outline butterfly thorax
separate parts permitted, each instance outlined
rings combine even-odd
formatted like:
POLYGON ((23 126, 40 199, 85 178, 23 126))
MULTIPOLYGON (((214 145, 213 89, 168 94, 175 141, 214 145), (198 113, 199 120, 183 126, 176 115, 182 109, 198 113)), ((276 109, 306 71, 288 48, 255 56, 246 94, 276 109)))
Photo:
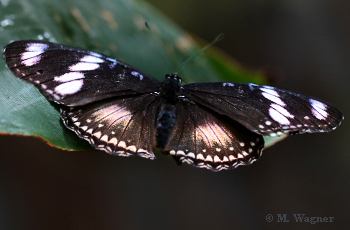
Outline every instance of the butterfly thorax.
POLYGON ((178 94, 180 90, 181 82, 181 78, 176 75, 178 74, 174 74, 168 75, 168 73, 165 77, 164 81, 160 84, 160 95, 164 102, 167 103, 171 104, 175 104, 178 99, 178 94))
POLYGON ((181 78, 175 74, 165 75, 165 80, 161 83, 160 88, 160 93, 162 100, 162 104, 161 104, 157 118, 157 147, 164 148, 168 141, 171 135, 175 125, 176 121, 175 104, 178 99, 178 94, 180 90, 181 78))

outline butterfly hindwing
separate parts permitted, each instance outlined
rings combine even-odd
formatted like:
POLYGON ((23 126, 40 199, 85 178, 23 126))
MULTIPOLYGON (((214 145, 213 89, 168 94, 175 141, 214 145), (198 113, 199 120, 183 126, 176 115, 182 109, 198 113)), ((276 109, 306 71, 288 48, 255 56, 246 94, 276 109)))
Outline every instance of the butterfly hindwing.
POLYGON ((73 106, 81 105, 111 97, 152 92, 158 89, 159 82, 152 78, 144 74, 121 62, 98 53, 78 48, 43 41, 27 40, 12 42, 4 48, 4 56, 8 66, 15 76, 33 84, 45 95, 51 100, 64 105, 73 106))
POLYGON ((264 144, 264 140, 262 136, 250 131, 240 124, 190 101, 184 100, 176 104, 177 119, 173 133, 169 142, 163 150, 164 153, 169 153, 179 162, 185 162, 193 165, 197 167, 210 169, 214 171, 219 171, 223 169, 227 169, 234 168, 240 165, 245 165, 250 164, 260 157, 264 144))
POLYGON ((314 98, 268 86, 264 86, 253 84, 229 83, 213 82, 215 83, 196 83, 183 86, 183 95, 207 107, 220 114, 226 115, 230 118, 239 122, 251 131, 264 135, 269 135, 273 136, 285 133, 292 134, 310 132, 325 132, 330 131, 337 127, 343 118, 342 113, 337 109, 331 105, 314 98))
POLYGON ((61 107, 61 117, 66 127, 74 131, 80 137, 88 141, 97 149, 103 150, 114 155, 125 156, 138 155, 145 158, 155 159, 153 152, 156 144, 156 134, 155 123, 156 111, 161 101, 153 95, 149 94, 136 96, 115 98, 89 104, 89 105, 74 107, 61 107))

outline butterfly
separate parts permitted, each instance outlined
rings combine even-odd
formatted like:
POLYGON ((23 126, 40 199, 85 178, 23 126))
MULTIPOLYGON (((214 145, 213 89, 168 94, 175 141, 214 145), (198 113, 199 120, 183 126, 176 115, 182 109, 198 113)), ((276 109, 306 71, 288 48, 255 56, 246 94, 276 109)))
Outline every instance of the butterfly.
POLYGON ((34 85, 50 100, 62 105, 60 112, 62 121, 67 128, 73 131, 81 138, 86 140, 95 148, 113 155, 124 156, 138 156, 155 160, 154 149, 158 146, 162 153, 171 155, 179 164, 186 163, 202 168, 218 171, 252 163, 261 156, 264 145, 263 136, 276 136, 284 134, 299 134, 331 131, 340 125, 343 115, 338 109, 329 104, 312 97, 269 86, 250 84, 213 82, 181 85, 181 78, 176 74, 165 75, 165 79, 161 82, 120 61, 92 51, 43 41, 29 40, 13 41, 4 48, 3 53, 8 67, 15 76, 34 85))

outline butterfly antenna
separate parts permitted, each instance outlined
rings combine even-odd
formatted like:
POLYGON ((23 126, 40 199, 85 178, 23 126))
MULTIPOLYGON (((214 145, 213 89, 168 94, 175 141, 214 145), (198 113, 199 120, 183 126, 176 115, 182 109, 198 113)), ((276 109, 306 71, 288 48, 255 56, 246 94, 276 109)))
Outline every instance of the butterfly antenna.
POLYGON ((172 69, 174 69, 174 67, 167 55, 165 54, 164 50, 160 45, 160 44, 159 40, 156 39, 147 21, 145 21, 145 27, 149 30, 154 41, 156 41, 156 43, 157 47, 162 55, 167 61, 168 66, 172 69))
POLYGON ((224 34, 219 34, 212 42, 203 48, 197 53, 190 57, 185 61, 181 64, 175 72, 175 74, 185 65, 196 57, 203 52, 208 48, 224 38, 224 34))

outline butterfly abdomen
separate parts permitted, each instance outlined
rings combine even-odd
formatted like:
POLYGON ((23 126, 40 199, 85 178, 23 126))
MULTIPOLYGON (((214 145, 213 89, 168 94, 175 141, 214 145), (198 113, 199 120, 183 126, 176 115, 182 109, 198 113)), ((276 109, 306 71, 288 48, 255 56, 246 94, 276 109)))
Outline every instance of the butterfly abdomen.
POLYGON ((167 104, 162 104, 157 118, 157 146, 160 148, 164 148, 168 141, 174 128, 176 122, 175 105, 169 104, 165 103, 167 104))
POLYGON ((176 121, 175 105, 178 100, 178 94, 180 90, 181 78, 174 74, 169 75, 167 74, 164 81, 160 85, 160 95, 162 99, 162 103, 160 107, 156 122, 157 132, 156 136, 157 142, 157 147, 163 149, 168 142, 174 128, 176 121))

